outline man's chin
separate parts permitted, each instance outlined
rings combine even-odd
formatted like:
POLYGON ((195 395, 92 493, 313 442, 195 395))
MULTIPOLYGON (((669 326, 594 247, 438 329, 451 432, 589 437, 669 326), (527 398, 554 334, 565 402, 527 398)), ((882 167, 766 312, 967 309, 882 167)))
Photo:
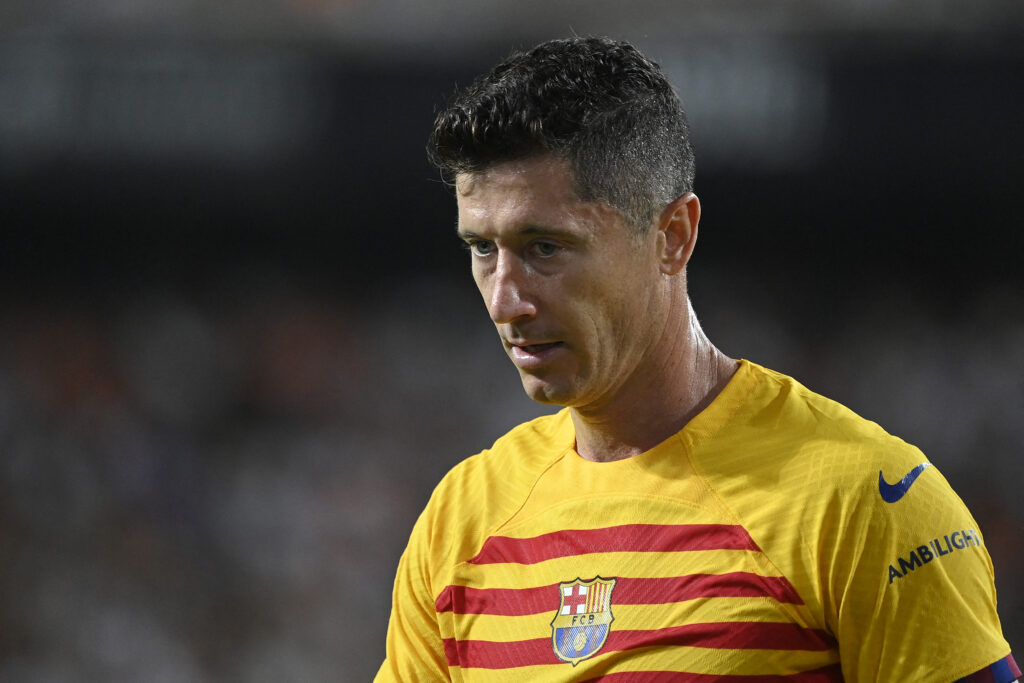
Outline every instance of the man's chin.
POLYGON ((572 392, 569 386, 563 384, 541 379, 535 376, 523 374, 521 378, 524 390, 528 397, 541 404, 566 406, 572 402, 572 392))

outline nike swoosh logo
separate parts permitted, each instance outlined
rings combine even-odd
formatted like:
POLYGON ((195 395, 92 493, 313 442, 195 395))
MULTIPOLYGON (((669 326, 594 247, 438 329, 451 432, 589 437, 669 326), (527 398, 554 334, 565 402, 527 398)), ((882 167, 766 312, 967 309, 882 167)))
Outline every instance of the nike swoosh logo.
POLYGON ((917 466, 898 482, 894 484, 890 484, 886 482, 881 471, 879 473, 879 480, 878 484, 880 493, 883 500, 888 503, 895 503, 903 497, 923 471, 933 464, 926 462, 917 466))

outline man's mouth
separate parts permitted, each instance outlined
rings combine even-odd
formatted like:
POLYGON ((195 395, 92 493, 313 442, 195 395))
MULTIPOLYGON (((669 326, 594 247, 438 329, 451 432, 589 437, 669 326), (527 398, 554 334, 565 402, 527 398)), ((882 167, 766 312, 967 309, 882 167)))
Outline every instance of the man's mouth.
POLYGON ((528 344, 510 344, 510 356, 517 367, 524 370, 537 367, 547 362, 564 344, 559 341, 528 344))
POLYGON ((546 343, 525 345, 515 345, 531 354, 535 354, 554 347, 562 343, 560 342, 550 342, 546 343))

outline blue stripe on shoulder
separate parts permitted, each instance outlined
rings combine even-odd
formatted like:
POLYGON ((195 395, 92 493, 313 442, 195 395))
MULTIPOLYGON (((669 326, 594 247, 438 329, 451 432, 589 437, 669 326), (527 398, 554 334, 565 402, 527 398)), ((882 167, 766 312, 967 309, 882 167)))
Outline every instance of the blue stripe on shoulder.
POLYGON ((1008 655, 1007 657, 971 675, 957 680, 953 683, 1013 683, 1021 674, 1020 670, 1013 659, 1012 655, 1008 655))

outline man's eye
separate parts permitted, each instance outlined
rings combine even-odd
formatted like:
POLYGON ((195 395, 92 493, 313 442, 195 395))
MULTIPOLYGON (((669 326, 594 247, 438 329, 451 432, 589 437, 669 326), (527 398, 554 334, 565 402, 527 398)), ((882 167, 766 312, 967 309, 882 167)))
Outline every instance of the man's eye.
POLYGON ((549 257, 555 255, 560 248, 557 244, 549 242, 536 242, 534 245, 534 249, 536 250, 537 254, 543 257, 549 257))
POLYGON ((486 256, 493 252, 494 247, 493 243, 485 241, 474 241, 466 243, 467 247, 473 255, 480 256, 486 256))

